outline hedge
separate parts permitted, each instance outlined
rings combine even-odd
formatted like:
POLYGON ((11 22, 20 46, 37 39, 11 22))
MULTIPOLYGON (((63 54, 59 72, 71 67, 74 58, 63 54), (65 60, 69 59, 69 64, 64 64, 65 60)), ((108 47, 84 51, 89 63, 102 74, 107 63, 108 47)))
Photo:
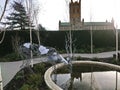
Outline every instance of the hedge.
MULTIPOLYGON (((65 50, 65 38, 69 32, 70 31, 39 31, 40 35, 40 40, 42 45, 47 46, 54 47, 59 50, 65 50)), ((106 48, 115 47, 115 31, 111 30, 94 30, 93 33, 93 44, 94 48, 106 48)), ((6 31, 6 34, 4 40, 0 46, 0 56, 1 56, 14 52, 12 48, 12 38, 10 37, 14 37, 17 33, 20 38, 20 42, 19 43, 20 45, 26 42, 29 42, 30 40, 29 35, 29 31, 6 31)), ((90 31, 88 30, 81 30, 77 31, 72 31, 72 38, 74 42, 75 40, 74 45, 75 45, 77 50, 86 49, 89 51, 90 51, 90 39, 91 41, 90 36, 91 38, 90 33, 90 31)), ((33 35, 33 43, 38 43, 38 41, 36 33, 38 31, 31 31, 33 32, 32 37, 33 35)), ((0 35, 0 38, 2 38, 2 32, 0 35)), ((120 45, 120 41, 119 39, 119 43, 120 45)), ((120 36, 119 37, 120 39, 120 36)))

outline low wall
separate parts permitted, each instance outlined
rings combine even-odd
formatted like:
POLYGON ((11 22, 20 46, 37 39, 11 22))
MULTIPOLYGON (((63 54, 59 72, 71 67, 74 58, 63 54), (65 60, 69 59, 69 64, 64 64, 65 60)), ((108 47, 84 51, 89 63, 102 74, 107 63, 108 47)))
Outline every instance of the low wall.
MULTIPOLYGON (((87 65, 96 66, 96 65, 100 67, 110 68, 109 69, 109 70, 113 71, 111 70, 120 71, 120 66, 106 63, 101 62, 89 61, 73 61, 72 64, 75 65, 87 65)), ((52 80, 51 76, 54 71, 54 66, 51 67, 45 72, 44 79, 48 87, 52 90, 63 90, 63 89, 56 85, 52 80)), ((62 63, 58 64, 56 64, 56 69, 63 67, 65 65, 62 63)))

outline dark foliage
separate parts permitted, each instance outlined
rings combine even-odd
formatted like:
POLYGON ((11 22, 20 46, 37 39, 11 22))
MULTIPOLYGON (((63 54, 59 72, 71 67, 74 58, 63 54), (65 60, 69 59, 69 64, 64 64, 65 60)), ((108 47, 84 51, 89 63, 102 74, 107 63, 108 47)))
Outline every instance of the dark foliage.
MULTIPOLYGON (((103 30, 96 30, 98 31, 93 31, 93 44, 94 52, 99 52, 115 50, 115 35, 113 30, 105 30, 107 31, 103 30)), ((66 52, 65 47, 65 38, 67 34, 70 31, 39 31, 40 35, 40 41, 42 45, 47 46, 53 47, 57 49, 59 51, 63 51, 64 53, 66 52)), ((21 44, 23 44, 25 42, 30 42, 29 33, 29 31, 8 31, 7 30, 5 38, 2 44, 0 44, 0 55, 3 56, 9 53, 13 53, 11 40, 11 36, 14 36, 15 34, 15 32, 18 32, 18 36, 21 38, 20 43, 21 44)), ((76 40, 74 43, 76 48, 76 53, 80 53, 78 52, 85 53, 90 52, 90 31, 84 30, 85 31, 81 30, 83 31, 76 31, 72 32, 73 34, 73 40, 77 39, 76 40)), ((37 31, 33 31, 33 35, 32 33, 33 39, 33 43, 38 43, 38 41, 37 37, 35 33, 37 31)), ((120 43, 120 39, 119 40, 119 45, 120 43)), ((118 37, 120 38, 120 36, 118 37)))

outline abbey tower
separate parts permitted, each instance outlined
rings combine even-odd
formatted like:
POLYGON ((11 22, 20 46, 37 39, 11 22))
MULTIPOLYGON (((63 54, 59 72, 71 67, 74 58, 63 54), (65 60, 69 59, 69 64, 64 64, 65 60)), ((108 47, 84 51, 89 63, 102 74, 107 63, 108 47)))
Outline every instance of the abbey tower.
POLYGON ((93 31, 94 30, 109 30, 113 29, 111 30, 115 29, 114 25, 114 21, 112 18, 111 22, 108 22, 107 20, 104 22, 84 22, 84 19, 81 20, 81 8, 82 10, 81 5, 81 0, 77 1, 71 0, 71 2, 69 4, 69 16, 70 22, 63 22, 59 21, 59 30, 90 30, 92 26, 93 31))
POLYGON ((73 0, 71 0, 71 3, 69 5, 70 10, 69 8, 70 18, 70 22, 73 23, 81 22, 81 0, 78 2, 76 1, 74 4, 73 0))

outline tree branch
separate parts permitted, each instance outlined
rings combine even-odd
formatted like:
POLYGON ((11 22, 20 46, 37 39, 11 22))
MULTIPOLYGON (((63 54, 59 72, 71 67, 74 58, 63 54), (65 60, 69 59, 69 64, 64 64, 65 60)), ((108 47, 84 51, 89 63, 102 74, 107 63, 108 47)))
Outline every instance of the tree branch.
POLYGON ((6 10, 7 5, 9 0, 6 0, 5 3, 3 11, 1 16, 0 17, 0 21, 1 21, 3 17, 6 10))

